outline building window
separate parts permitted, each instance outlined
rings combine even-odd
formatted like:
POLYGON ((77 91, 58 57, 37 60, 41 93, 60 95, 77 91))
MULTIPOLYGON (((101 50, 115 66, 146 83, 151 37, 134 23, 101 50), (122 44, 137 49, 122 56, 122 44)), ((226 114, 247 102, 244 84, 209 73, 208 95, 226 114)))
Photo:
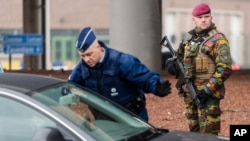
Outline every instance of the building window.
POLYGON ((61 51, 62 53, 62 45, 61 41, 56 41, 56 45, 55 50, 56 48, 55 53, 55 57, 56 61, 57 61, 61 60, 62 56, 61 51))
POLYGON ((73 49, 72 40, 71 42, 70 40, 66 42, 66 60, 72 60, 73 59, 72 50, 73 49))

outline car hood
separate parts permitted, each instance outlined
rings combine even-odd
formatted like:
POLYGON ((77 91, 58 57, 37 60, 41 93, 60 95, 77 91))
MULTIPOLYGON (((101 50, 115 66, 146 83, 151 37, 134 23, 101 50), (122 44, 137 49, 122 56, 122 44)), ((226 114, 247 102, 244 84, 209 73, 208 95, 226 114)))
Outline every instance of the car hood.
POLYGON ((227 137, 212 135, 207 134, 203 134, 192 132, 180 131, 170 130, 169 132, 161 135, 156 138, 155 138, 149 141, 229 141, 229 138, 227 137))

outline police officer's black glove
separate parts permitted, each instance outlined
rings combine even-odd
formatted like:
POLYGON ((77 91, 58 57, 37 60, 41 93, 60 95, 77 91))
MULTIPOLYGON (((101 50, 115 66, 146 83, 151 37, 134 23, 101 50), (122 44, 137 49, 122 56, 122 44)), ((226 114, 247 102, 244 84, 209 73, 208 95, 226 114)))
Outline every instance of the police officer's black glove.
POLYGON ((198 92, 197 95, 198 99, 199 99, 202 106, 205 104, 210 97, 210 95, 209 95, 203 90, 202 90, 198 92))
POLYGON ((179 69, 178 71, 177 65, 174 60, 168 59, 166 62, 166 66, 165 67, 169 74, 176 76, 179 74, 179 69))
POLYGON ((162 83, 158 83, 157 86, 156 90, 157 88, 157 94, 156 95, 160 97, 162 97, 166 96, 171 93, 171 83, 167 80, 162 83))

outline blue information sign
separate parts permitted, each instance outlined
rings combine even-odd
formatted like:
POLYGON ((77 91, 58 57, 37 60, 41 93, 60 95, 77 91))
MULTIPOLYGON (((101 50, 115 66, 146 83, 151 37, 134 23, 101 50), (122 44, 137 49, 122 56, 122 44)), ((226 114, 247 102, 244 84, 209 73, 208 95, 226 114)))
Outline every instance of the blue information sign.
POLYGON ((42 54, 43 52, 43 38, 41 34, 20 34, 16 35, 12 34, 7 34, 3 36, 3 52, 7 54, 42 54))

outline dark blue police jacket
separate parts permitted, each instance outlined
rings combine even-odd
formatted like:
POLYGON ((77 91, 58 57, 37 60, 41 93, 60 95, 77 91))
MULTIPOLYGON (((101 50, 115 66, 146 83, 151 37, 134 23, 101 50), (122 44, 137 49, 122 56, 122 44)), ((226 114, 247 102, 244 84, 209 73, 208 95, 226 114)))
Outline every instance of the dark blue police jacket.
MULTIPOLYGON (((76 83, 86 87, 95 91, 101 94, 119 104, 123 106, 130 102, 135 100, 138 96, 144 96, 144 92, 147 93, 152 93, 156 94, 156 87, 157 81, 163 82, 163 79, 156 73, 151 71, 144 65, 135 57, 131 55, 124 53, 108 47, 103 43, 99 41, 101 45, 105 50, 105 55, 103 61, 96 66, 92 68, 88 67, 84 61, 82 60, 77 64, 71 73, 69 77, 68 81, 76 83)), ((148 118, 146 109, 143 109, 144 113, 138 115, 147 120, 148 118)))

